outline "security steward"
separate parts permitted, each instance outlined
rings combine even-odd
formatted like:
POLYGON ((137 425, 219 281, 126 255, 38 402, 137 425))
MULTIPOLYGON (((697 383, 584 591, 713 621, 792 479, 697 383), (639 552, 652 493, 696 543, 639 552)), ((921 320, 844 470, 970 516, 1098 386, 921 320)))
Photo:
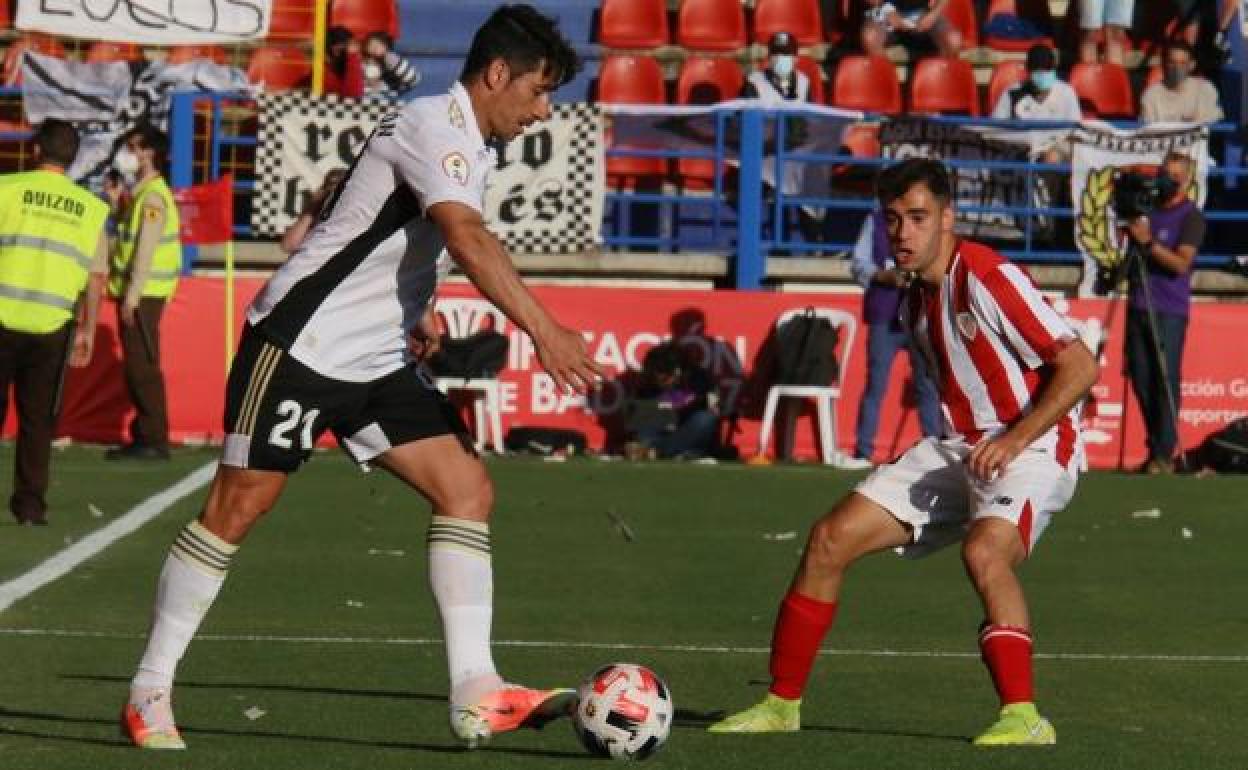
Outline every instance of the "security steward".
POLYGON ((49 118, 33 133, 35 170, 0 176, 0 423, 7 412, 9 390, 12 383, 19 416, 14 484, 9 506, 19 524, 46 525, 51 445, 65 365, 85 367, 92 355, 98 309, 107 276, 108 242, 106 230, 107 204, 69 179, 64 171, 74 162, 80 138, 71 123, 49 118))
POLYGON ((175 293, 181 262, 178 212, 170 189, 160 172, 166 162, 169 143, 165 134, 149 124, 130 130, 114 158, 114 167, 126 177, 134 179, 131 202, 120 221, 118 242, 112 262, 108 287, 110 296, 117 300, 126 387, 137 413, 130 424, 131 442, 107 452, 108 459, 163 460, 169 459, 167 404, 164 379, 160 364, 160 322, 165 306, 175 293))

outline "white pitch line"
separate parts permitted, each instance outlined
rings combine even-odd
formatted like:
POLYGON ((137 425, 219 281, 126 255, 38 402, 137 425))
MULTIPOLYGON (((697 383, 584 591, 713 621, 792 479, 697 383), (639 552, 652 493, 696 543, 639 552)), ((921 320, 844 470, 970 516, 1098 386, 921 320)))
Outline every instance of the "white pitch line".
POLYGON ((179 481, 137 505, 118 518, 50 557, 29 571, 0 585, 0 613, 40 588, 62 577, 83 562, 93 557, 118 540, 132 533, 181 500, 201 488, 212 479, 218 463, 214 461, 201 467, 179 481))
MULTIPOLYGON (((666 652, 708 654, 761 654, 770 652, 766 647, 720 646, 532 640, 495 640, 492 644, 497 647, 548 649, 576 649, 637 652, 666 652)), ((442 646, 444 641, 438 638, 298 636, 268 635, 202 634, 195 637, 196 641, 223 642, 404 646, 442 646)), ((1058 652, 1034 654, 1037 659, 1067 661, 1157 662, 1170 663, 1248 663, 1248 655, 1202 655, 1058 652)), ((826 656, 908 658, 980 658, 979 652, 919 650, 876 650, 822 649, 819 654, 826 656)), ((143 635, 89 630, 24 628, 0 628, 0 636, 51 637, 121 640, 142 639, 143 635)))

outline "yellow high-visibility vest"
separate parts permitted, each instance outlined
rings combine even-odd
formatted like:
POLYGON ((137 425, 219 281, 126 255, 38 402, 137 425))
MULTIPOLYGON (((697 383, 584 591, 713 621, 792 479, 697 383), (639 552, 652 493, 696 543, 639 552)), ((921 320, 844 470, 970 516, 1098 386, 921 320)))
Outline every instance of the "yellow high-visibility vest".
POLYGON ((164 227, 153 256, 148 278, 141 291, 141 297, 167 298, 172 296, 176 288, 182 260, 181 244, 179 238, 180 222, 177 208, 170 189, 162 177, 156 176, 141 185, 134 192, 133 203, 126 222, 120 223, 118 248, 112 258, 109 285, 109 295, 118 299, 126 293, 127 278, 137 245, 138 237, 142 224, 142 202, 150 194, 158 194, 164 203, 165 213, 164 227))
POLYGON ((57 332, 72 316, 76 301, 87 283, 90 266, 108 214, 108 207, 103 201, 59 172, 42 169, 0 177, 0 324, 13 331, 35 334, 57 332))

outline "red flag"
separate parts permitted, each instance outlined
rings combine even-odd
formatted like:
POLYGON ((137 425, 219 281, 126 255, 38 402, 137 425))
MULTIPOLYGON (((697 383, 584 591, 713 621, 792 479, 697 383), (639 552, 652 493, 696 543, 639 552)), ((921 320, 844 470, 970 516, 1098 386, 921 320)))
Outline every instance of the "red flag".
POLYGON ((173 194, 179 210, 181 226, 180 239, 184 245, 220 243, 232 240, 233 198, 233 175, 227 174, 215 181, 176 190, 173 194))

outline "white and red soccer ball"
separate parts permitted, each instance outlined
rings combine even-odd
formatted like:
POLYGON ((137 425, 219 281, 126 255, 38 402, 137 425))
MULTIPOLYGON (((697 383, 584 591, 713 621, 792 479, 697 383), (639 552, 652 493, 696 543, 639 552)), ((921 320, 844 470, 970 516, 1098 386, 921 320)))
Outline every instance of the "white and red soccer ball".
POLYGON ((621 760, 644 759, 654 754, 663 744, 669 735, 674 709, 669 689, 651 670, 638 664, 614 663, 597 670, 581 685, 578 692, 579 700, 573 722, 579 738, 591 754, 621 760))

